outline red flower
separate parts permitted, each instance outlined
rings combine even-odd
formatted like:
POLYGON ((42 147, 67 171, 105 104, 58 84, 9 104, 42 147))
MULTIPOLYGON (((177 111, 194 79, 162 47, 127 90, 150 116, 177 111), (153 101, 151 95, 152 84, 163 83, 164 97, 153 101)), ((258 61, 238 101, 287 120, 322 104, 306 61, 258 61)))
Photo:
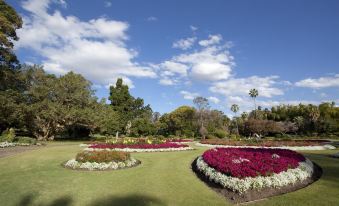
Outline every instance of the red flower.
POLYGON ((94 144, 89 147, 89 148, 100 149, 113 149, 117 148, 122 149, 126 148, 139 149, 154 149, 173 148, 179 148, 188 147, 188 145, 185 145, 173 143, 169 143, 165 142, 167 143, 153 144, 136 144, 132 145, 122 144, 104 144, 106 143, 98 144, 94 144))
POLYGON ((274 173, 279 173, 287 170, 291 168, 295 168, 299 166, 299 162, 305 161, 305 157, 302 155, 294 151, 282 149, 267 149, 262 148, 258 149, 250 148, 217 148, 206 151, 202 156, 205 162, 211 167, 224 174, 240 178, 262 176, 268 176, 274 173))

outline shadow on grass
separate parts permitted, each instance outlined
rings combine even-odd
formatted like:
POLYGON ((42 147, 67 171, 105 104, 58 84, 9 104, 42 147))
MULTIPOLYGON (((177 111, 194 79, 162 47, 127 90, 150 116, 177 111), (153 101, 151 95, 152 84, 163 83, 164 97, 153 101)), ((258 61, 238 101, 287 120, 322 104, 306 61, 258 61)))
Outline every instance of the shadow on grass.
MULTIPOLYGON (((58 198, 49 203, 38 204, 40 206, 67 206, 71 205, 72 201, 72 198, 68 196, 63 197, 59 198, 58 198)), ((35 200, 36 195, 32 194, 28 194, 24 196, 23 196, 19 202, 18 206, 26 206, 37 205, 35 204, 33 204, 34 198, 35 200)))
POLYGON ((109 206, 113 205, 134 206, 140 206, 159 205, 167 205, 160 200, 153 197, 143 195, 135 194, 134 195, 118 196, 113 196, 106 198, 99 199, 93 202, 90 206, 109 206))
MULTIPOLYGON (((110 206, 114 205, 119 206, 121 205, 126 206, 142 206, 159 205, 163 206, 167 205, 160 200, 153 197, 143 195, 135 194, 136 195, 118 196, 111 196, 107 198, 100 198, 94 201, 90 204, 88 205, 93 206, 110 206)), ((36 194, 28 194, 22 197, 17 205, 22 206, 30 206, 34 205, 43 206, 69 206, 71 205, 73 201, 71 197, 67 196, 61 197, 54 200, 49 203, 35 204, 33 203, 35 198, 36 198, 36 194)))

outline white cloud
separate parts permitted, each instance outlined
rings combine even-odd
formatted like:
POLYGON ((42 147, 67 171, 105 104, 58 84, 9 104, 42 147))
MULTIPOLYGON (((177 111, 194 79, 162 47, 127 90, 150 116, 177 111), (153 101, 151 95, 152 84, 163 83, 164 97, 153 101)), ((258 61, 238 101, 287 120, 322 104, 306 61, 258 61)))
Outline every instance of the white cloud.
POLYGON ((189 37, 191 38, 181 39, 173 43, 172 47, 174 48, 178 48, 184 50, 190 49, 193 45, 196 40, 196 37, 189 37))
POLYGON ((112 2, 108 1, 105 1, 104 4, 105 7, 108 8, 112 6, 112 2))
POLYGON ((147 18, 147 21, 157 21, 159 19, 157 17, 151 16, 147 18))
POLYGON ((254 76, 250 76, 252 77, 244 78, 234 78, 224 81, 220 81, 215 83, 210 87, 210 91, 221 94, 227 97, 228 96, 239 96, 237 95, 248 96, 249 89, 256 88, 259 92, 259 96, 262 97, 268 97, 268 98, 279 95, 283 95, 284 93, 282 90, 274 86, 277 82, 276 79, 279 77, 275 76, 262 77, 254 76))
POLYGON ((215 35, 209 35, 209 38, 208 39, 199 41, 199 43, 200 45, 205 47, 220 43, 221 40, 222 42, 222 36, 219 34, 215 35))
POLYGON ((160 83, 167 85, 179 84, 183 82, 193 82, 190 80, 195 80, 205 82, 211 82, 228 79, 231 76, 232 68, 235 64, 233 60, 234 58, 230 53, 227 45, 214 45, 201 48, 190 52, 184 52, 178 55, 173 56, 170 60, 167 60, 155 66, 157 69, 159 76, 166 79, 160 83))
POLYGON ((131 79, 126 77, 145 77, 152 78, 156 77, 156 73, 149 67, 141 65, 133 60, 139 53, 126 47, 125 42, 128 38, 126 32, 129 26, 126 22, 117 21, 104 18, 99 18, 86 21, 82 21, 74 16, 64 16, 58 11, 48 12, 49 5, 53 1, 45 0, 29 0, 22 3, 24 9, 30 12, 29 16, 24 18, 24 24, 22 29, 18 30, 18 34, 20 38, 16 45, 16 48, 28 48, 33 50, 42 56, 42 62, 48 72, 62 74, 71 70, 81 74, 96 84, 108 85, 115 79, 119 77, 123 77, 133 85, 131 79))
POLYGON ((160 79, 159 82, 161 85, 167 85, 168 86, 177 84, 177 81, 176 80, 165 77, 165 78, 160 79))
POLYGON ((190 25, 190 29, 194 32, 198 30, 198 28, 196 26, 190 25))
POLYGON ((199 93, 194 93, 186 91, 180 91, 180 94, 183 95, 183 98, 189 100, 193 100, 194 98, 199 96, 199 93))
POLYGON ((216 97, 212 96, 208 97, 207 99, 215 104, 217 104, 221 101, 216 97))
POLYGON ((325 88, 330 87, 339 87, 339 74, 337 74, 332 77, 321 77, 317 79, 312 78, 308 78, 297 82, 294 84, 299 87, 303 87, 317 89, 325 88))

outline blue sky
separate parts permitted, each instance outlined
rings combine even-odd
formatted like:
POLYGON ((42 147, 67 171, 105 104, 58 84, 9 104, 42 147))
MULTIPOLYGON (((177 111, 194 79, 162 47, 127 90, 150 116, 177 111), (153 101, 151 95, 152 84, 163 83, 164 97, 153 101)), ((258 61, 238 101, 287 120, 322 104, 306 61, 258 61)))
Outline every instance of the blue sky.
POLYGON ((252 103, 247 94, 250 87, 259 89, 258 104, 264 107, 281 104, 313 103, 317 104, 323 101, 339 101, 339 1, 333 0, 322 1, 318 0, 279 1, 275 0, 235 1, 136 1, 124 0, 118 1, 44 0, 8 1, 24 18, 24 26, 18 33, 20 40, 16 44, 16 52, 21 62, 42 64, 49 73, 62 74, 72 70, 83 75, 93 83, 99 97, 108 97, 108 85, 114 83, 117 77, 122 77, 131 88, 132 95, 144 98, 146 103, 151 104, 153 111, 168 112, 181 105, 192 105, 192 99, 196 96, 203 96, 209 99, 212 108, 220 109, 229 115, 229 106, 234 103, 239 104, 242 112, 252 108, 252 103))

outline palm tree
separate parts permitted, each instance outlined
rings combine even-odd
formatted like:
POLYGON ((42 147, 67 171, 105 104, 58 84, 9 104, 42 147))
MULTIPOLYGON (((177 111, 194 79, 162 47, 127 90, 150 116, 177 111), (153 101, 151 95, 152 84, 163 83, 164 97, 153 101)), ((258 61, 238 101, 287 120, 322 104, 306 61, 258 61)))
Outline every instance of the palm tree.
POLYGON ((237 134, 239 134, 239 130, 237 120, 236 114, 239 110, 239 106, 237 104, 233 104, 231 107, 231 111, 235 113, 235 116, 234 116, 236 124, 237 132, 237 134))
POLYGON ((249 93, 250 97, 253 98, 254 103, 255 115, 255 119, 256 117, 256 101, 255 100, 256 98, 259 94, 257 89, 254 88, 250 90, 249 93))

